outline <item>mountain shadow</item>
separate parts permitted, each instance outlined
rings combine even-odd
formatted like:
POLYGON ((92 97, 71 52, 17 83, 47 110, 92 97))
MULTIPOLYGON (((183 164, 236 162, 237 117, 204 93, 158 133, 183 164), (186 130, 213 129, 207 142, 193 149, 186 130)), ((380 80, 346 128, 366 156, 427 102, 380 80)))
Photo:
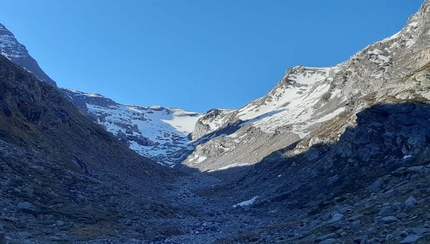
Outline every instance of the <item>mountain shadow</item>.
MULTIPOLYGON (((391 103, 374 105, 358 113, 355 127, 348 127, 336 142, 312 145, 304 153, 295 154, 296 144, 271 154, 255 165, 202 174, 223 179, 224 181, 200 191, 199 194, 215 201, 222 199, 227 212, 259 217, 263 219, 271 219, 273 223, 256 228, 244 228, 248 234, 244 237, 240 232, 230 235, 224 242, 244 242, 251 236, 255 239, 273 242, 280 237, 288 243, 314 243, 316 236, 336 232, 356 220, 347 219, 360 215, 362 229, 375 226, 376 232, 381 231, 379 225, 382 217, 377 213, 383 206, 400 206, 397 210, 393 207, 395 221, 386 223, 385 229, 405 228, 407 221, 425 222, 425 203, 430 204, 430 130, 428 124, 430 120, 430 105, 427 101, 408 100, 391 103), (404 202, 413 195, 419 203, 404 216, 404 202), (253 204, 237 207, 240 202, 253 199, 253 204), (332 221, 337 216, 341 219, 332 221), (402 217, 404 222, 398 221, 402 217), (268 232, 272 233, 269 238, 268 232)), ((345 236, 333 235, 348 243, 354 243, 354 233, 345 229, 345 236)))

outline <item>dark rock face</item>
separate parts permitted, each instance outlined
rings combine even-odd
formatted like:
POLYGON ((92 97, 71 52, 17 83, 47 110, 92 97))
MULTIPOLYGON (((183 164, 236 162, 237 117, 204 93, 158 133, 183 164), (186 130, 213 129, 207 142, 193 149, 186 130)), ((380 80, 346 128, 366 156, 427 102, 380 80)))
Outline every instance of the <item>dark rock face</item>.
POLYGON ((25 46, 18 42, 14 36, 4 25, 0 24, 0 53, 7 58, 33 74, 36 78, 49 84, 56 87, 56 83, 40 68, 36 60, 31 57, 28 52, 25 46))

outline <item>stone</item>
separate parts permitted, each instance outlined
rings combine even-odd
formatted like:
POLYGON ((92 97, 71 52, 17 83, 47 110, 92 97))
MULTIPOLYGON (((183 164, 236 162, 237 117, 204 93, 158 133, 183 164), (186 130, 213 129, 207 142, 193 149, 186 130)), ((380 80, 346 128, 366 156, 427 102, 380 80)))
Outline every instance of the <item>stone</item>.
POLYGON ((336 234, 335 233, 331 233, 323 236, 318 237, 315 241, 317 242, 321 242, 325 240, 335 238, 336 236, 336 234))
POLYGON ((415 243, 420 239, 423 237, 419 235, 410 235, 406 237, 406 238, 399 242, 399 244, 404 244, 415 243))
POLYGON ((372 193, 378 192, 381 188, 384 182, 384 180, 385 179, 382 178, 378 179, 367 188, 368 191, 372 193))
POLYGON ((385 241, 389 241, 393 239, 394 238, 392 234, 387 234, 385 238, 385 241))
POLYGON ((385 206, 383 207, 382 207, 378 214, 383 217, 389 216, 393 215, 395 211, 393 207, 389 206, 385 206))
POLYGON ((156 240, 156 236, 154 232, 150 231, 146 232, 144 236, 145 240, 149 241, 151 242, 156 240))
POLYGON ((355 242, 353 243, 358 243, 358 244, 362 243, 362 242, 367 240, 368 236, 366 235, 362 235, 354 237, 353 241, 355 242))
POLYGON ((430 183, 418 183, 416 186, 417 189, 423 189, 430 188, 430 183))
POLYGON ((333 214, 331 221, 332 222, 336 222, 342 219, 344 215, 343 214, 335 213, 337 214, 333 214))
POLYGON ((358 220, 359 220, 365 216, 362 214, 357 214, 359 215, 355 215, 347 219, 352 222, 358 220))
POLYGON ((411 208, 416 207, 414 206, 418 203, 416 199, 412 196, 411 196, 405 201, 405 205, 407 208, 411 208))
POLYGON ((18 238, 22 239, 26 239, 32 236, 32 234, 28 232, 19 232, 16 234, 18 238))
POLYGON ((392 216, 389 216, 381 218, 381 220, 382 222, 387 224, 390 223, 398 221, 398 219, 396 217, 392 216))
POLYGON ((323 241, 320 242, 320 244, 333 244, 337 243, 337 240, 333 238, 328 238, 330 239, 327 239, 323 241))
POLYGON ((407 168, 406 172, 411 173, 417 173, 421 172, 424 168, 423 166, 415 166, 407 168))
POLYGON ((401 213, 396 214, 396 217, 399 219, 403 219, 409 216, 409 215, 403 212, 399 212, 401 213))
POLYGON ((63 221, 59 220, 57 220, 56 223, 57 226, 64 226, 65 223, 63 221))
POLYGON ((17 210, 25 213, 32 214, 36 214, 36 208, 32 203, 28 202, 19 202, 17 205, 17 210))
POLYGON ((352 223, 351 224, 351 229, 355 231, 359 230, 360 229, 362 225, 361 226, 361 221, 359 220, 357 221, 356 221, 352 223))
POLYGON ((398 210, 403 209, 404 205, 403 203, 397 202, 393 204, 392 203, 392 207, 396 210, 398 210))

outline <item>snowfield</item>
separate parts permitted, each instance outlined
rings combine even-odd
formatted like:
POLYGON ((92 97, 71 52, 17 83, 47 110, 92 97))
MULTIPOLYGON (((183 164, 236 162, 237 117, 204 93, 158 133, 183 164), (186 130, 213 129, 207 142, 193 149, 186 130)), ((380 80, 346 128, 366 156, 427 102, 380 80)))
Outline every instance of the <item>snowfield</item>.
MULTIPOLYGON (((144 107, 129 105, 98 106, 86 103, 87 107, 90 113, 96 115, 98 123, 104 126, 112 134, 126 137, 129 144, 129 148, 162 164, 171 166, 176 162, 167 156, 187 147, 190 141, 188 135, 193 131, 195 123, 202 115, 197 113, 174 108, 170 109, 161 107, 144 107)), ((89 95, 94 97, 94 94, 89 95)))

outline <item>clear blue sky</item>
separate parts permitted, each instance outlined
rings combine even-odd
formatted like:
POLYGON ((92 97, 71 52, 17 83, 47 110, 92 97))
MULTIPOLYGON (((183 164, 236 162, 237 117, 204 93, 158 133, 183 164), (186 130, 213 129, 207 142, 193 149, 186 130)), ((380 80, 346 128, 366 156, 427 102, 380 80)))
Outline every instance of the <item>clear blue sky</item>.
POLYGON ((416 12, 423 0, 267 0, 50 0, 1 0, 0 22, 13 32, 19 41, 24 44, 46 73, 54 79, 59 86, 90 92, 96 92, 111 98, 118 102, 145 106, 158 105, 204 112, 211 108, 237 108, 267 93, 282 77, 287 68, 295 65, 318 66, 330 66, 346 60, 352 55, 369 44, 394 34, 402 28, 410 15, 416 12))

